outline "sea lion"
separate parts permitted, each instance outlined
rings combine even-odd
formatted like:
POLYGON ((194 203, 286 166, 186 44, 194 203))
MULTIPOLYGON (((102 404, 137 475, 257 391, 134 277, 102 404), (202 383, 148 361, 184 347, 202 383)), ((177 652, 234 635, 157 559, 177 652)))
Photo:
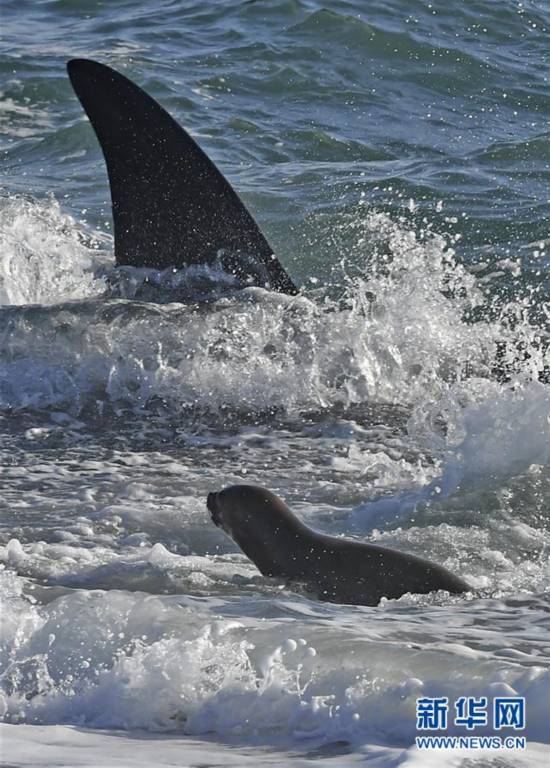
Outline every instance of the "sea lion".
POLYGON ((207 503, 213 522, 229 535, 265 576, 283 578, 289 582, 303 585, 323 601, 361 605, 377 605, 382 598, 395 599, 407 593, 427 593, 441 589, 455 594, 470 591, 468 584, 444 568, 420 557, 379 546, 325 535, 312 530, 300 521, 279 497, 268 490, 257 486, 236 485, 208 494, 207 503))

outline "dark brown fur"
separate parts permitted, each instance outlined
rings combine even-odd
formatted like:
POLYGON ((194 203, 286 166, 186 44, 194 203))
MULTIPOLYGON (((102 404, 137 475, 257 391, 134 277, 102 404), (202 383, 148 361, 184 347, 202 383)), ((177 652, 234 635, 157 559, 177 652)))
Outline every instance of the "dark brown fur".
POLYGON ((284 578, 291 582, 302 583, 322 600, 331 602, 366 605, 377 605, 383 597, 394 600, 406 593, 427 593, 443 589, 452 593, 461 593, 471 589, 464 581, 441 566, 410 554, 374 545, 332 537, 316 532, 304 525, 278 497, 266 489, 254 486, 238 485, 208 495, 207 505, 214 523, 228 533, 242 550, 257 566, 263 575, 284 578))

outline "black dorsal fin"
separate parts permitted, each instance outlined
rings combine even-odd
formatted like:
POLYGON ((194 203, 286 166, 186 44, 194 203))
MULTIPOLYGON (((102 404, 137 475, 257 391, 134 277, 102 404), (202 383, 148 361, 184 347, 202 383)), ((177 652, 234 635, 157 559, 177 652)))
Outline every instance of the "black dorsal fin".
POLYGON ((297 293, 297 289, 276 258, 253 218, 229 183, 196 143, 157 102, 131 81, 109 67, 91 60, 77 59, 68 62, 67 68, 72 85, 90 120, 102 148, 110 180, 115 238, 116 264, 161 269, 213 262, 221 253, 224 267, 248 282, 291 294, 297 293))

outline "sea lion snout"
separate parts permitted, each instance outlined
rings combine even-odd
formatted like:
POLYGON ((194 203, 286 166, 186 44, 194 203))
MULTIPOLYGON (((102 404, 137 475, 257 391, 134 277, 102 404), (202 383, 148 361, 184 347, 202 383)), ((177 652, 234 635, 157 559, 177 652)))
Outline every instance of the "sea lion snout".
POLYGON ((220 512, 217 501, 218 492, 209 492, 207 498, 207 507, 211 514, 211 518, 215 525, 219 527, 221 526, 220 512))

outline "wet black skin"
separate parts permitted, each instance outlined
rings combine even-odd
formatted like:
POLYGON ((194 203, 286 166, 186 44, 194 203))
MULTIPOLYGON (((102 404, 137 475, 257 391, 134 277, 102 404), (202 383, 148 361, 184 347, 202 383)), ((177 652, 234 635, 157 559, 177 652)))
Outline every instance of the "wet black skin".
POLYGON ((180 268, 194 264, 212 264, 219 258, 224 268, 248 285, 257 285, 292 295, 297 294, 297 288, 274 255, 272 249, 253 218, 228 181, 187 132, 148 94, 122 74, 99 62, 83 59, 72 59, 67 65, 70 81, 93 127, 104 154, 110 183, 117 264, 157 269, 180 268))
POLYGON ((377 605, 383 597, 394 600, 406 593, 426 593, 444 589, 451 593, 462 593, 470 589, 467 583, 444 568, 427 560, 402 552, 374 545, 332 537, 315 532, 300 521, 280 498, 266 489, 254 486, 238 485, 208 495, 207 503, 213 522, 229 535, 265 576, 276 577, 303 584, 321 600, 339 603, 362 605, 377 605))

